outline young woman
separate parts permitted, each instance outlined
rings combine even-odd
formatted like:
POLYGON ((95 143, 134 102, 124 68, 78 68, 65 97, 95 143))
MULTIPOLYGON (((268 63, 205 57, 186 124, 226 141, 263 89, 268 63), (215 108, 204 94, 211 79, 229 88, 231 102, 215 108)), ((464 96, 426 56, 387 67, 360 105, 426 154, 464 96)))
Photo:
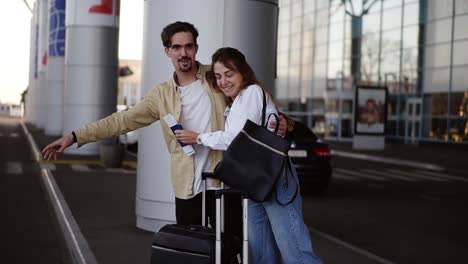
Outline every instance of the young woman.
MULTIPOLYGON (((187 144, 201 144, 217 150, 225 150, 243 127, 247 119, 259 124, 261 123, 263 100, 263 90, 267 96, 266 117, 271 113, 277 113, 277 109, 267 90, 261 86, 254 73, 241 52, 233 48, 221 48, 215 52, 212 57, 213 87, 220 90, 227 96, 228 104, 225 113, 226 118, 224 131, 219 131, 200 134, 192 131, 182 130, 176 131, 177 139, 187 144)), ((303 220, 301 197, 299 192, 293 201, 286 205, 279 204, 274 196, 262 203, 257 203, 249 200, 249 249, 251 262, 255 264, 261 263, 272 264, 276 263, 293 264, 305 263, 310 264, 322 263, 320 259, 314 254, 308 230, 303 220)), ((282 190, 277 187, 277 191, 282 190)))

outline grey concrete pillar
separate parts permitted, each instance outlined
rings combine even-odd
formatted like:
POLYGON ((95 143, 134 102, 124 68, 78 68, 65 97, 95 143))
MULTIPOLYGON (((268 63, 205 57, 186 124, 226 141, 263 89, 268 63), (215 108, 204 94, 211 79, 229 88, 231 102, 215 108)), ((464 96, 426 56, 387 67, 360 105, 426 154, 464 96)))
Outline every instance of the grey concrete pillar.
POLYGON ((47 64, 48 28, 48 0, 38 0, 39 8, 39 14, 38 18, 39 22, 39 29, 38 52, 38 84, 36 88, 37 104, 36 110, 37 112, 37 121, 36 126, 40 128, 44 128, 47 121, 46 111, 47 107, 47 64))
POLYGON ((28 91, 26 95, 25 102, 25 120, 29 123, 35 123, 34 116, 35 111, 34 110, 34 103, 35 77, 37 74, 36 60, 37 56, 37 47, 36 43, 37 37, 36 39, 37 31, 37 3, 35 2, 33 6, 33 14, 31 18, 30 41, 30 53, 29 76, 28 91))
MULTIPOLYGON (((67 50, 65 56, 65 82, 64 97, 63 135, 67 134, 86 123, 98 120, 116 111, 118 71, 118 38, 119 16, 119 0, 104 0, 100 1, 86 0, 68 0, 66 7, 66 46, 67 50)), ((98 153, 101 142, 88 144, 79 149, 74 148, 68 149, 69 153, 85 155, 98 153)))
MULTIPOLYGON (((278 10, 276 1, 222 0, 201 0, 197 1, 187 0, 146 0, 145 5, 142 86, 142 95, 155 85, 171 78, 174 70, 172 65, 165 53, 159 36, 163 28, 168 24, 178 21, 186 21, 195 25, 199 32, 198 42, 199 46, 197 58, 201 63, 210 63, 213 52, 223 46, 233 46, 244 52, 262 82, 272 88, 274 79, 274 64, 276 41, 277 14, 278 10)), ((156 230, 165 224, 175 222, 174 197, 172 189, 170 173, 170 158, 162 136, 160 124, 156 123, 141 130, 139 141, 136 207, 137 227, 152 231, 156 230)))

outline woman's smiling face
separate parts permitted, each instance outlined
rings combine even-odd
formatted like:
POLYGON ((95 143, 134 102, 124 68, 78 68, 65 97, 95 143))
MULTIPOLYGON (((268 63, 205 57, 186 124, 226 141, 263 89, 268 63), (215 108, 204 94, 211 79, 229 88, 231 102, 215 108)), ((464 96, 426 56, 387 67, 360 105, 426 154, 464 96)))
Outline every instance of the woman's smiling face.
POLYGON ((231 98, 234 100, 237 96, 243 87, 243 78, 239 71, 228 68, 224 64, 220 62, 216 62, 213 66, 215 76, 217 85, 226 96, 231 98))

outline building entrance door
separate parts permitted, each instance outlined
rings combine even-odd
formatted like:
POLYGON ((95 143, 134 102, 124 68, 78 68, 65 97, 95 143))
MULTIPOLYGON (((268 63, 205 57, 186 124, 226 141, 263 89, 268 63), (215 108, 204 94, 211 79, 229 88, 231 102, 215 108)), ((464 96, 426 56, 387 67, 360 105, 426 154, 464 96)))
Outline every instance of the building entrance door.
POLYGON ((405 126, 405 143, 415 143, 421 138, 422 122, 422 98, 417 97, 415 98, 408 98, 406 103, 405 126))

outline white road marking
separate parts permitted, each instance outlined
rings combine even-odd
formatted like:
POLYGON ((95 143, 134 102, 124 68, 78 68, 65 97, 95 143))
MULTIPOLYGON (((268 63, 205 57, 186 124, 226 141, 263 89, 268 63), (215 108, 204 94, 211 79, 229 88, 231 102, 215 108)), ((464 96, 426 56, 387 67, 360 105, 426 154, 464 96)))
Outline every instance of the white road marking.
POLYGON ((379 171, 372 169, 363 169, 363 171, 367 171, 366 172, 375 174, 380 175, 386 177, 402 180, 407 181, 413 181, 411 182, 419 181, 419 179, 415 179, 407 176, 403 176, 397 175, 387 172, 383 171, 379 171))
POLYGON ((412 173, 404 171, 391 169, 389 171, 402 175, 406 175, 406 176, 419 178, 431 181, 443 182, 447 182, 449 180, 439 178, 435 176, 427 176, 415 173, 412 173))
POLYGON ((333 172, 332 177, 332 178, 337 179, 351 181, 357 181, 360 180, 355 177, 342 174, 338 172, 333 172))
MULTIPOLYGON (((67 248, 73 257, 75 263, 80 264, 97 264, 97 261, 81 231, 76 221, 71 213, 71 211, 55 181, 51 172, 46 169, 41 169, 41 174, 44 186, 47 188, 47 193, 51 199, 50 200, 61 230, 64 234, 64 239, 67 245, 67 248)), ((41 160, 42 156, 34 140, 22 121, 21 125, 34 155, 36 162, 41 160)))
POLYGON ((12 132, 12 134, 11 132, 9 136, 14 138, 18 138, 19 136, 19 134, 15 132, 12 132))
POLYGON ((6 168, 5 170, 6 174, 22 174, 23 172, 22 166, 21 162, 6 162, 6 168))
POLYGON ((4 135, 1 131, 0 133, 0 137, 3 137, 4 135))
POLYGON ((372 161, 381 162, 400 166, 402 165, 415 168, 421 169, 425 169, 439 171, 444 171, 446 168, 433 164, 425 163, 413 161, 409 161, 397 159, 380 157, 373 155, 369 155, 344 151, 332 150, 331 153, 332 155, 345 157, 365 160, 372 161))
POLYGON ((396 263, 378 256, 365 250, 350 244, 337 238, 330 235, 322 232, 310 226, 308 227, 312 234, 314 234, 321 237, 350 250, 358 253, 381 264, 396 264, 396 263))
POLYGON ((337 171, 345 174, 368 179, 380 181, 388 181, 388 179, 380 176, 370 175, 372 174, 367 174, 362 172, 358 172, 345 169, 341 169, 335 168, 336 172, 337 171))
POLYGON ((436 176, 447 179, 452 180, 467 182, 468 182, 468 178, 457 176, 455 176, 447 174, 435 172, 423 171, 417 170, 419 171, 413 171, 415 172, 423 174, 436 176))
POLYGON ((84 172, 91 171, 90 167, 86 165, 80 164, 72 164, 70 165, 72 169, 72 170, 76 171, 80 171, 84 172))
POLYGON ((54 171, 52 170, 56 170, 56 165, 52 163, 40 163, 40 167, 44 169, 48 169, 54 171))

